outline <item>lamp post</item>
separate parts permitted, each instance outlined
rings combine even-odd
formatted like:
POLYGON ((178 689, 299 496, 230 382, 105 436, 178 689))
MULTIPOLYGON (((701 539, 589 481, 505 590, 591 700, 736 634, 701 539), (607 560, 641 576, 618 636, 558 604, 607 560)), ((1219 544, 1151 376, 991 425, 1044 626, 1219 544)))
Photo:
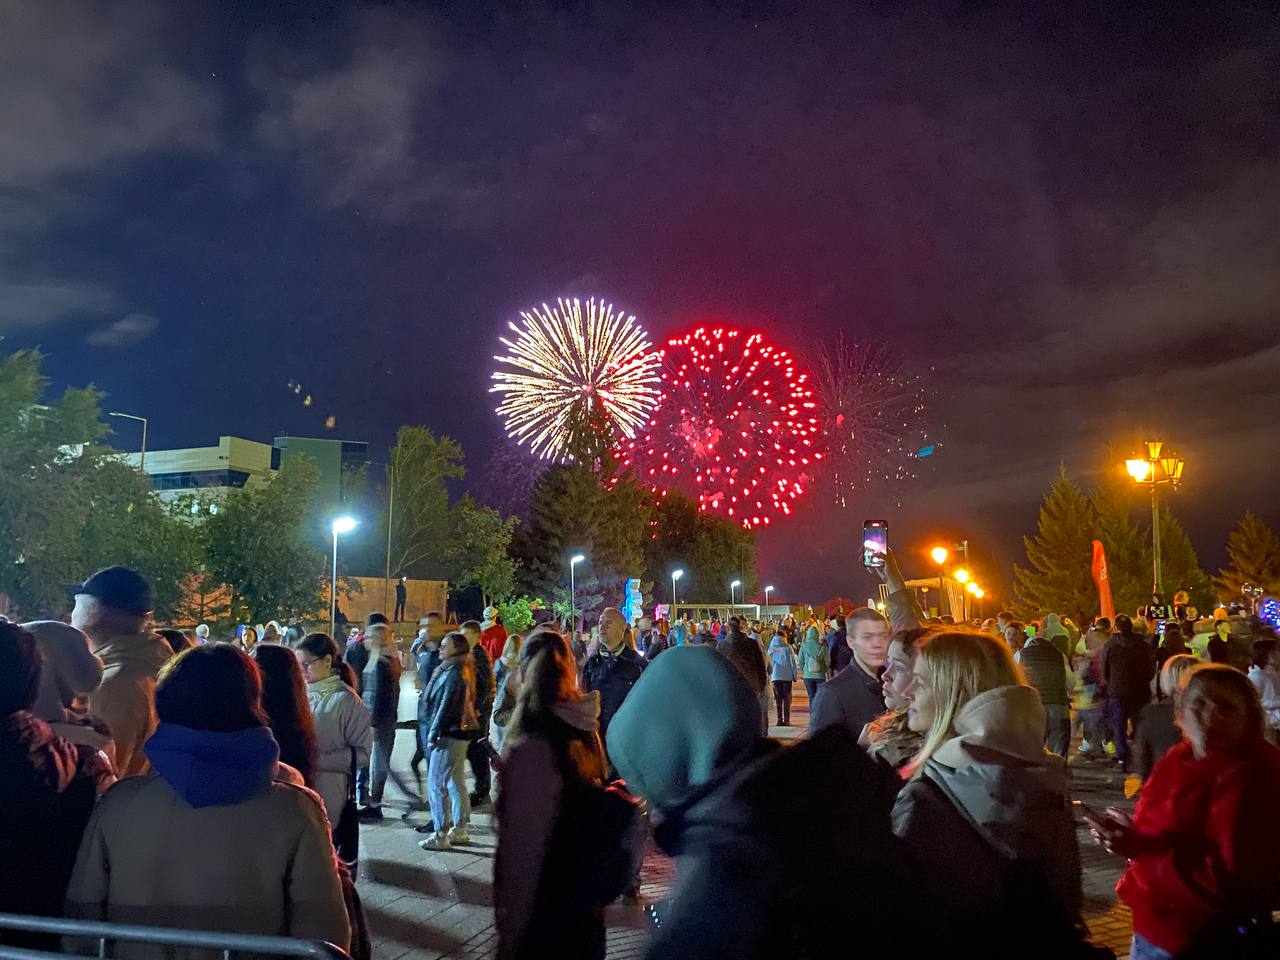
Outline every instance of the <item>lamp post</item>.
POLYGON ((930 550, 930 555, 935 564, 939 566, 939 599, 938 614, 941 618, 943 614, 943 601, 945 594, 944 576, 943 567, 949 556, 949 551, 946 547, 936 546, 930 550))
POLYGON ((575 568, 578 563, 584 562, 586 558, 583 554, 579 553, 571 557, 569 562, 571 585, 570 637, 572 639, 576 625, 576 593, 575 568))
POLYGON ((684 573, 683 569, 676 569, 671 572, 672 590, 672 620, 674 623, 675 617, 675 609, 677 601, 676 590, 676 582, 683 577, 684 573))
MULTIPOLYGON (((953 578, 963 586, 976 588, 976 584, 971 581, 971 574, 964 566, 953 572, 953 578)), ((963 609, 963 618, 967 620, 970 615, 968 595, 973 593, 974 589, 967 589, 966 594, 962 597, 963 609)))
POLYGON ((765 615, 766 620, 769 616, 769 598, 770 594, 774 589, 773 585, 764 586, 765 604, 765 615))
POLYGON ((330 636, 333 637, 336 627, 336 611, 337 607, 336 592, 336 584, 338 545, 339 534, 345 534, 351 532, 356 526, 358 521, 349 515, 335 518, 331 521, 332 543, 331 608, 331 617, 330 636))
POLYGON ((1164 446, 1163 441, 1146 441, 1147 458, 1135 457, 1126 460, 1126 469, 1136 483, 1149 485, 1151 490, 1153 565, 1153 593, 1160 595, 1163 601, 1163 584, 1159 522, 1158 489, 1160 484, 1169 483, 1175 490, 1181 479, 1185 463, 1181 457, 1171 452, 1162 455, 1164 446))
POLYGON ((730 594, 731 598, 730 609, 730 615, 733 615, 733 608, 735 604, 735 589, 741 585, 741 580, 734 579, 730 584, 730 594))
POLYGON ((139 468, 145 473, 145 461, 147 430, 148 422, 147 418, 120 412, 110 412, 108 416, 127 419, 142 422, 142 431, 139 468))

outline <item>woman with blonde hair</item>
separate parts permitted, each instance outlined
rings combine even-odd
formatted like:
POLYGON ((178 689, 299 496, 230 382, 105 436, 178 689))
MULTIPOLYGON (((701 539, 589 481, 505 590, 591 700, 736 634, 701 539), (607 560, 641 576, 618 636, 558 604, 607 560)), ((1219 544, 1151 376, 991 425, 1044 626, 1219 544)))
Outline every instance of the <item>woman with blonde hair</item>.
POLYGON ((993 952, 1018 945, 1048 957, 1080 940, 1081 879, 1079 854, 1067 794, 1065 762, 1044 749, 1045 719, 1042 703, 1003 642, 977 630, 951 630, 926 635, 919 643, 906 696, 909 729, 924 737, 921 748, 904 772, 909 779, 894 805, 893 827, 919 863, 926 902, 938 904, 956 921, 1010 938, 993 952))
POLYGON ((523 639, 519 633, 511 633, 505 642, 500 657, 494 666, 495 694, 490 723, 490 742, 496 752, 502 752, 507 732, 507 727, 513 714, 519 693, 519 660, 523 639))

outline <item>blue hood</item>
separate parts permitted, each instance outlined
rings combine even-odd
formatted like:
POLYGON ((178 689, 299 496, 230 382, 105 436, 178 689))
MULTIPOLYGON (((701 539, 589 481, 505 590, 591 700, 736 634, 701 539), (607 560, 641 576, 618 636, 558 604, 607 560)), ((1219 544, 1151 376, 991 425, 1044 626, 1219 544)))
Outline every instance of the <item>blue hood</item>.
POLYGON ((233 732, 217 732, 198 730, 174 724, 160 723, 152 737, 146 742, 145 753, 160 776, 192 807, 222 806, 236 804, 266 791, 275 778, 280 749, 269 728, 259 727, 233 732))

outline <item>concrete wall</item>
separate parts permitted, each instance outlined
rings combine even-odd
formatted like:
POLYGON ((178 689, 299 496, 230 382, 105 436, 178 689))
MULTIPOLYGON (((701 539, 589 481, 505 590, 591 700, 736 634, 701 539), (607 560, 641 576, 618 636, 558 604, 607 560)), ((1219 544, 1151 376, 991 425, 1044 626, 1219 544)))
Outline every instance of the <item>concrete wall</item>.
MULTIPOLYGON (((362 622, 372 612, 383 612, 389 617, 393 616, 395 603, 395 579, 388 581, 383 578, 353 577, 361 585, 361 592, 341 592, 340 605, 352 624, 362 622)), ((429 612, 437 611, 444 615, 446 608, 448 584, 444 581, 410 579, 406 584, 407 594, 405 621, 415 623, 429 612)))

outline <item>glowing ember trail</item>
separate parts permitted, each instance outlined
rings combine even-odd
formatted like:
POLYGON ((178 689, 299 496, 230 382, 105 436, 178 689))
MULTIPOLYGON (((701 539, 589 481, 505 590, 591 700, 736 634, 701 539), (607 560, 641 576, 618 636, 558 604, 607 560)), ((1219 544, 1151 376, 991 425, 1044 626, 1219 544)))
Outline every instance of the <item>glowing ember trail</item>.
POLYGON ((686 335, 670 339, 662 353, 662 388, 657 407, 639 437, 618 444, 617 458, 632 469, 637 480, 660 495, 677 488, 696 498, 701 510, 718 512, 748 527, 765 525, 792 512, 797 499, 805 495, 821 458, 819 418, 809 374, 798 367, 794 356, 768 342, 761 333, 748 334, 735 329, 699 327, 686 335))

